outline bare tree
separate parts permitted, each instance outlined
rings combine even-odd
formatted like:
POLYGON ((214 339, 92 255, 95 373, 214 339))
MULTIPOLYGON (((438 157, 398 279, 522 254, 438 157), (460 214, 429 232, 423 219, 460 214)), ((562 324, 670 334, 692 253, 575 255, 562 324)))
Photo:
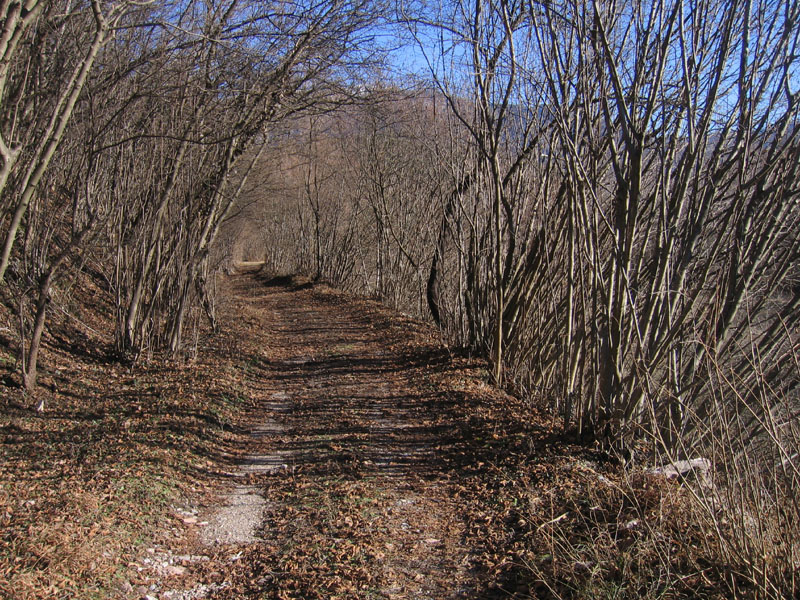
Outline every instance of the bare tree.
POLYGON ((791 76, 798 37, 794 10, 771 2, 705 4, 658 2, 631 7, 597 3, 531 6, 552 117, 559 130, 559 144, 571 200, 564 206, 571 224, 569 256, 579 248, 590 279, 570 289, 569 304, 583 306, 583 316, 571 310, 569 328, 581 332, 579 356, 593 357, 584 363, 577 419, 589 429, 618 436, 653 416, 668 446, 687 433, 687 413, 702 414, 708 378, 707 358, 726 361, 740 373, 747 368, 739 350, 756 342, 776 360, 776 374, 788 356, 777 335, 781 323, 796 317, 796 299, 791 292, 798 243, 791 224, 796 222, 797 108, 791 76))
POLYGON ((6 222, 0 259, 0 284, 4 279, 16 237, 26 211, 62 139, 84 85, 102 47, 111 38, 114 28, 130 7, 130 2, 113 3, 107 8, 99 2, 92 1, 89 10, 86 6, 35 1, 7 2, 2 6, 3 29, 0 46, 0 159, 3 163, 0 173, 0 197, 4 198, 2 208, 6 222), (87 42, 78 47, 70 46, 67 40, 76 35, 83 39, 86 19, 92 19, 87 42), (34 23, 40 23, 35 31, 31 28, 34 23))
POLYGON ((495 380, 502 384, 507 352, 517 357, 523 353, 519 347, 521 315, 526 312, 533 289, 531 278, 541 257, 542 216, 539 211, 543 194, 549 193, 546 188, 537 187, 533 178, 548 179, 552 163, 540 163, 539 156, 543 153, 550 124, 543 118, 541 90, 526 78, 536 56, 531 41, 529 15, 522 3, 499 1, 482 1, 457 4, 431 15, 405 19, 424 47, 424 29, 437 31, 438 49, 444 59, 430 57, 431 73, 441 95, 470 139, 457 165, 455 181, 446 201, 440 233, 428 280, 428 295, 432 313, 437 320, 440 312, 435 296, 448 235, 453 238, 462 263, 458 285, 469 331, 469 342, 491 351, 495 380))
MULTIPOLYGON (((258 3, 231 2, 204 9, 198 5, 178 6, 178 13, 165 15, 160 27, 178 39, 169 43, 178 50, 169 64, 181 71, 178 114, 167 122, 169 129, 154 135, 165 137, 164 145, 172 147, 169 158, 170 174, 158 184, 155 204, 144 205, 143 231, 128 238, 138 245, 136 276, 127 287, 124 314, 119 330, 119 347, 124 352, 138 352, 152 325, 163 320, 173 352, 177 352, 187 302, 196 297, 204 305, 203 285, 194 284, 207 278, 207 255, 221 224, 245 182, 239 177, 237 186, 226 183, 233 170, 249 172, 251 167, 241 163, 250 145, 264 143, 270 125, 320 103, 335 101, 335 79, 329 78, 354 52, 349 42, 374 16, 363 1, 337 6, 299 3, 285 6, 279 13, 258 3), (181 42, 187 31, 191 35, 187 44, 181 42), (200 72, 192 65, 202 65, 200 72)), ((177 109, 164 103, 164 112, 177 109)))
POLYGON ((39 349, 58 279, 80 270, 91 248, 109 259, 100 267, 117 310, 117 349, 134 358, 143 350, 166 347, 179 354, 187 315, 203 310, 213 327, 216 323, 207 281, 212 276, 209 258, 220 231, 268 145, 269 132, 277 124, 312 108, 338 105, 354 69, 372 60, 374 49, 362 50, 353 42, 372 35, 366 26, 380 16, 379 5, 359 0, 335 5, 311 2, 284 3, 279 10, 261 3, 232 0, 223 3, 183 2, 153 4, 146 2, 9 2, 2 5, 3 28, 0 40, 0 190, 4 246, 0 258, 0 281, 14 258, 12 284, 24 307, 33 296, 32 318, 21 312, 24 381, 29 391, 35 387, 39 349), (15 248, 16 238, 24 237, 24 248, 15 248))

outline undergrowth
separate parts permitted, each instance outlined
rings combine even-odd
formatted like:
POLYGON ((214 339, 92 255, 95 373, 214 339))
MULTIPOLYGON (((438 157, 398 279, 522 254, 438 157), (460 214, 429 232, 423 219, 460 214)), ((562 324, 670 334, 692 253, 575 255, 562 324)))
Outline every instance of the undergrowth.
POLYGON ((713 566, 713 535, 707 529, 696 527, 689 499, 677 484, 641 473, 613 480, 587 470, 566 493, 557 498, 547 492, 530 495, 528 512, 531 525, 530 543, 537 551, 525 565, 547 596, 558 598, 644 598, 726 597, 725 587, 713 566))

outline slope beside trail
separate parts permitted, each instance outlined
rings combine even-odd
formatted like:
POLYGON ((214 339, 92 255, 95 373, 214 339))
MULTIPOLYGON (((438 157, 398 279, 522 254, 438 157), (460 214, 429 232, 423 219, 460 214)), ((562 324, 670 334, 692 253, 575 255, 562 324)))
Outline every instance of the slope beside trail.
MULTIPOLYGON (((239 449, 231 475, 215 506, 201 512, 197 536, 213 559, 192 577, 207 598, 363 598, 428 599, 493 597, 495 584, 487 584, 490 568, 483 557, 490 540, 481 523, 491 521, 474 508, 485 500, 472 484, 491 467, 476 447, 489 448, 500 432, 480 430, 479 408, 494 391, 480 378, 486 373, 480 366, 460 358, 459 367, 429 327, 392 312, 377 303, 347 296, 324 286, 245 273, 225 281, 225 318, 236 325, 225 334, 228 353, 238 357, 242 375, 241 392, 250 402, 247 442, 239 449)), ((201 597, 185 591, 167 596, 174 598, 201 597)))

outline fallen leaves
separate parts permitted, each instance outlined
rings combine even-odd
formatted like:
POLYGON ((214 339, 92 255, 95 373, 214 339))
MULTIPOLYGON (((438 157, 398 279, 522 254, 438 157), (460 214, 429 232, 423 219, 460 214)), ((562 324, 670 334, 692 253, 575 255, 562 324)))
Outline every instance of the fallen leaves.
MULTIPOLYGON (((178 556, 196 551, 181 534, 203 525, 197 511, 176 511, 175 504, 208 500, 202 493, 231 479, 247 456, 279 456, 282 467, 247 474, 247 484, 261 487, 268 505, 259 543, 197 551, 207 560, 167 562, 162 575, 203 586, 214 598, 337 599, 436 597, 545 597, 566 591, 565 569, 582 582, 598 576, 625 577, 600 560, 582 555, 567 566, 557 541, 588 545, 591 532, 632 551, 649 526, 620 495, 616 465, 562 437, 527 404, 490 387, 485 364, 442 348, 428 329, 371 301, 356 299, 323 287, 266 288, 253 276, 225 281, 220 335, 203 337, 198 361, 179 366, 163 361, 128 369, 111 362, 91 361, 50 347, 65 381, 49 402, 52 412, 37 416, 6 398, 0 418, 0 597, 43 598, 58 588, 75 594, 159 594, 139 559, 143 543, 158 537, 178 556), (120 572, 128 573, 122 585, 113 578, 120 572), (550 591, 539 582, 550 577, 550 591)), ((660 495, 651 487, 642 491, 643 507, 656 506, 660 495)))

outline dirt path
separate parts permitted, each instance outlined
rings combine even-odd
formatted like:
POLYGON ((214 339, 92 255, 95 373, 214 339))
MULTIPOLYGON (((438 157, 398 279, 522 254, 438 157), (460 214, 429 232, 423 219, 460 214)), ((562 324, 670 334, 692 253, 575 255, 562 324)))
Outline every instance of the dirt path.
POLYGON ((369 302, 354 301, 327 288, 281 281, 266 282, 257 275, 242 275, 229 280, 230 310, 240 325, 236 344, 242 358, 245 392, 252 401, 249 447, 243 449, 232 487, 201 530, 202 540, 224 548, 229 572, 216 578, 214 597, 439 599, 476 597, 477 584, 458 477, 453 477, 463 459, 463 426, 454 410, 458 402, 433 380, 448 369, 449 357, 425 327, 369 302))

